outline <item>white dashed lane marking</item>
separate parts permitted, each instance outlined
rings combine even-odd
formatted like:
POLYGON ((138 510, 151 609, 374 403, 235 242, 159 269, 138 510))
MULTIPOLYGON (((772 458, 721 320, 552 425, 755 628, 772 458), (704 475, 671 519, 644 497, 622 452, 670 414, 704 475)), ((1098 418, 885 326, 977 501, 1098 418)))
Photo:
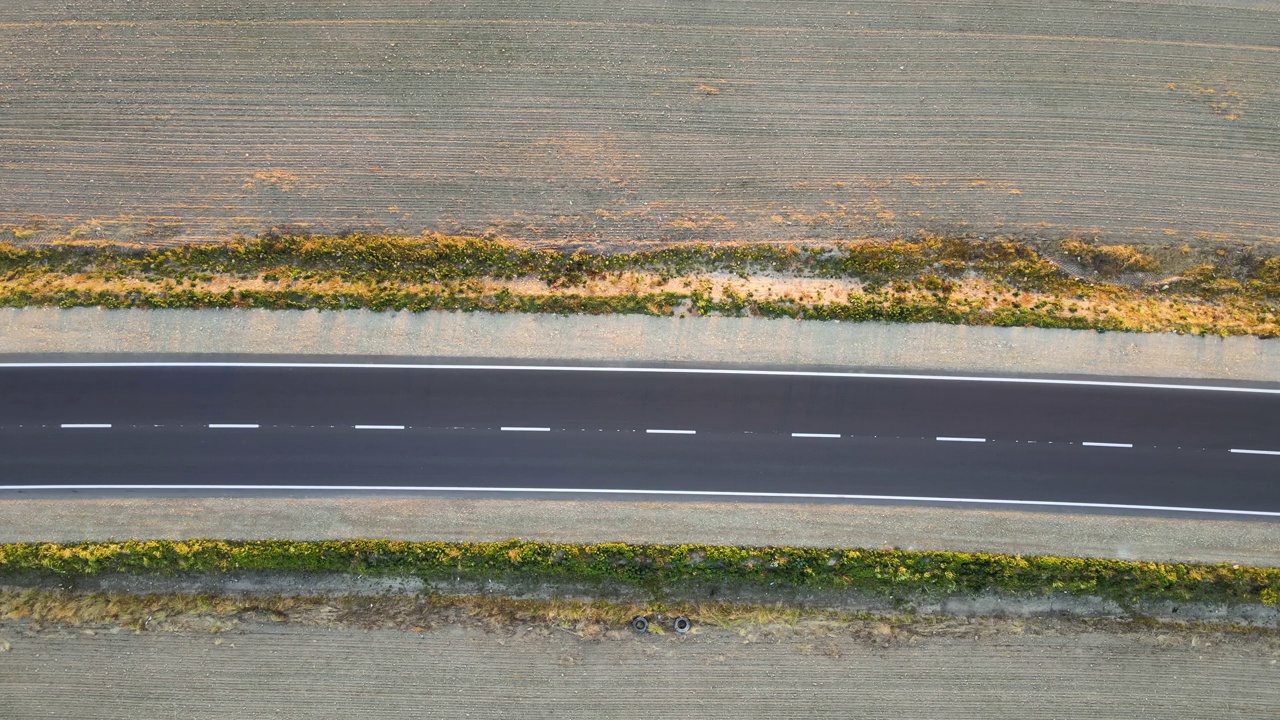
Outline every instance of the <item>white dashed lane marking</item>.
MULTIPOLYGON (((385 425, 361 424, 348 426, 355 430, 372 431, 392 431, 407 430, 407 425, 385 425)), ((211 423, 204 426, 210 429, 260 429, 261 425, 256 423, 211 423)), ((110 423, 63 423, 58 426, 64 429, 111 429, 115 426, 110 423)), ((845 436, 838 433, 793 432, 788 434, 793 438, 840 439, 845 436)), ((1116 448, 1131 449, 1136 446, 1132 443, 1082 441, 1080 445, 1086 447, 1116 448)), ((935 436, 935 440, 941 442, 981 443, 991 442, 986 438, 948 436, 935 436)), ((688 429, 649 428, 644 433, 652 434, 697 435, 697 430, 688 429)), ((1280 456, 1280 450, 1270 450, 1231 448, 1229 452, 1235 454, 1280 456)), ((553 432, 551 427, 503 426, 499 429, 506 432, 553 432)), ((174 426, 153 425, 149 426, 124 426, 129 427, 184 427, 180 425, 174 426)), ((1014 441, 1036 444, 1034 440, 1014 441)), ((281 428, 298 427, 302 426, 272 426, 281 428)), ((452 427, 447 429, 459 430, 464 428, 452 427)), ((434 428, 419 428, 427 431, 434 428)), ((745 431, 749 434, 756 434, 751 431, 745 431)), ((601 432, 607 429, 597 429, 601 432)))

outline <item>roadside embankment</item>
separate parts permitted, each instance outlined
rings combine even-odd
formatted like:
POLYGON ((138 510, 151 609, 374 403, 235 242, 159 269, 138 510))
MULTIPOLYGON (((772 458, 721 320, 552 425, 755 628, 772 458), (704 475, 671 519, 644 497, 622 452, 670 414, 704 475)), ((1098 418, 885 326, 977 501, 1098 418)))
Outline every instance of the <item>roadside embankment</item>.
POLYGON ((318 541, 223 541, 199 540, 61 544, 0 544, 0 586, 157 594, 198 592, 301 595, 395 593, 503 596, 549 600, 567 597, 689 607, 675 613, 696 616, 699 603, 784 604, 792 607, 892 615, 1033 616, 1047 615, 1220 622, 1239 625, 1280 628, 1280 569, 1223 564, 1154 563, 1116 560, 894 550, 706 545, 572 544, 512 540, 494 543, 411 542, 380 540, 318 541))

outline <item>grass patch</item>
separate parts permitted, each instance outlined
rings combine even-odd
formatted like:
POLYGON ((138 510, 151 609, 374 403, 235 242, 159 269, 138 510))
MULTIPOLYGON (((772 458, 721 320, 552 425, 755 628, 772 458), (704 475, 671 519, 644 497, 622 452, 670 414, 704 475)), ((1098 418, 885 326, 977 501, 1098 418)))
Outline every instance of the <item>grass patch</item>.
POLYGON ((155 574, 216 573, 247 571, 361 574, 443 579, 564 581, 598 586, 623 585, 648 591, 656 599, 682 589, 719 585, 744 589, 785 587, 803 590, 849 590, 888 597, 931 596, 992 591, 1037 596, 1057 592, 1102 597, 1124 603, 1167 600, 1209 603, 1259 603, 1275 606, 1280 599, 1280 569, 1216 565, 1147 563, 1130 561, 960 553, 770 547, 756 548, 694 545, 564 544, 511 541, 499 543, 406 542, 374 540, 320 542, 191 540, 69 544, 0 544, 0 577, 41 575, 64 580, 109 573, 155 574))

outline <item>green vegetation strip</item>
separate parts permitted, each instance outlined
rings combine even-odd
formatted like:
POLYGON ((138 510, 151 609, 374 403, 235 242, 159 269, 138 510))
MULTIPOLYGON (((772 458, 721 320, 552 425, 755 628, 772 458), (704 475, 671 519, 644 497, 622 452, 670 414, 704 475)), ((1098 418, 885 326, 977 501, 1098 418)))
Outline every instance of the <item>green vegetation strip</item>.
POLYGON ((1124 603, 1162 600, 1276 605, 1280 598, 1280 570, 1226 565, 1165 564, 1112 560, 888 550, 856 550, 774 547, 752 548, 702 545, 554 544, 513 540, 499 543, 406 542, 375 540, 318 542, 189 540, 70 544, 0 544, 0 578, 37 575, 64 580, 113 573, 165 575, 254 571, 357 574, 446 579, 496 580, 517 578, 601 585, 621 584, 651 591, 655 595, 719 583, 740 587, 859 591, 886 596, 943 595, 989 591, 1041 595, 1056 592, 1098 596, 1124 603))
POLYGON ((534 248, 517 243, 468 237, 309 236, 270 234, 259 238, 167 248, 73 242, 28 247, 0 242, 0 306, 19 307, 354 309, 671 315, 675 313, 829 320, 915 322, 1108 330, 1280 336, 1280 257, 1260 257, 1245 249, 1159 249, 1163 259, 1135 247, 1069 240, 1036 247, 1016 239, 920 236, 907 240, 864 240, 820 246, 773 244, 690 244, 619 253, 534 248), (820 298, 798 290, 760 296, 744 286, 751 279, 790 279, 841 281, 848 290, 820 298))

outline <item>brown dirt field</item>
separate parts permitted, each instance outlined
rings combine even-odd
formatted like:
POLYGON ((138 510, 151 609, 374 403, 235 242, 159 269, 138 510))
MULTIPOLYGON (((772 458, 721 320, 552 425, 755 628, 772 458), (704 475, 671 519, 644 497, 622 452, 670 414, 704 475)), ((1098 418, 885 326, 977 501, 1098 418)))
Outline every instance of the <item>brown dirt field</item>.
POLYGON ((464 4, 320 0, 247 6, 237 0, 126 2, 9 0, 0 10, 0 234, 31 241, 66 236, 170 242, 248 233, 291 222, 326 231, 378 227, 396 231, 492 232, 535 240, 816 240, 927 229, 1071 234, 1182 244, 1280 240, 1280 33, 1280 6, 1274 3, 1055 2, 843 3, 708 1, 693 3, 527 0, 464 4))
POLYGON ((488 718, 821 718, 1163 718, 1272 717, 1280 696, 1280 648, 1273 637, 1170 631, 1072 629, 1049 623, 980 622, 933 637, 883 626, 866 634, 833 629, 820 633, 792 631, 786 627, 698 628, 688 636, 637 637, 621 630, 584 640, 550 626, 483 628, 456 623, 419 632, 251 623, 229 632, 28 631, 0 626, 0 694, 5 718, 242 718, 465 717, 488 718))

